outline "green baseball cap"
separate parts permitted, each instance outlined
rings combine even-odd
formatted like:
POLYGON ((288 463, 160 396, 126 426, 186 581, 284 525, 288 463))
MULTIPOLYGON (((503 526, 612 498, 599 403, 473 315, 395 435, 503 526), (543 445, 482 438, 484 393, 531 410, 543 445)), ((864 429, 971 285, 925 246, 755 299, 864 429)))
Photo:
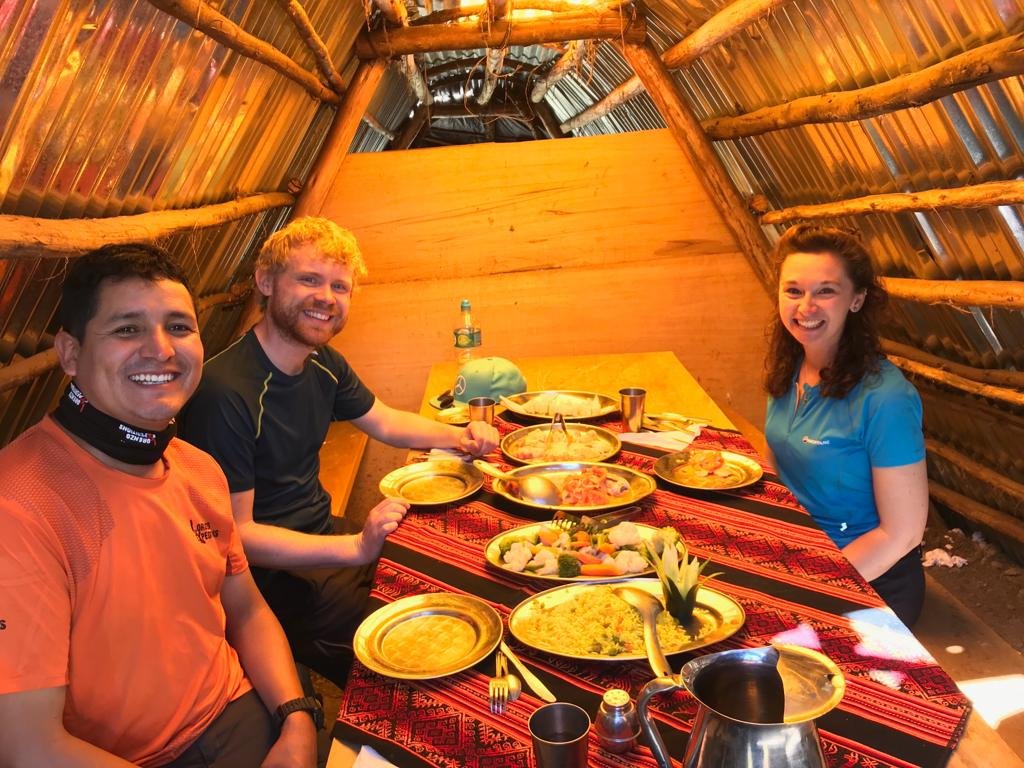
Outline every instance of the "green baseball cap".
POLYGON ((474 397, 489 397, 498 402, 501 396, 507 396, 527 391, 526 380, 516 365, 507 359, 496 357, 485 357, 467 362, 461 368, 452 389, 455 402, 466 403, 474 397))

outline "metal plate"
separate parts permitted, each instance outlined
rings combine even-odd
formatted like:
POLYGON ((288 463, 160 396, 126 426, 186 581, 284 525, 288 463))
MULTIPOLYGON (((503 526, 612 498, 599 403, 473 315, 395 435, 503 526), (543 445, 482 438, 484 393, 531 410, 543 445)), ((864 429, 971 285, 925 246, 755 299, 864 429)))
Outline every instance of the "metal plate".
POLYGON ((656 414, 645 414, 642 421, 642 428, 652 431, 678 431, 697 430, 710 424, 709 420, 697 417, 690 417, 671 412, 656 414))
POLYGON ((401 498, 413 504, 423 505, 442 504, 460 500, 469 496, 479 489, 483 482, 483 475, 476 467, 458 460, 437 459, 406 465, 391 472, 380 481, 379 488, 383 495, 390 498, 401 498))
POLYGON ((508 499, 528 507, 545 510, 562 510, 578 513, 586 513, 613 509, 633 503, 651 494, 656 488, 656 483, 651 476, 621 465, 592 462, 556 462, 552 463, 531 464, 510 469, 508 473, 514 477, 522 477, 532 474, 541 474, 549 478, 560 490, 567 477, 580 472, 588 467, 601 467, 607 469, 610 475, 623 479, 629 484, 628 489, 608 503, 588 506, 576 505, 549 505, 539 504, 521 499, 509 492, 506 480, 494 479, 492 485, 494 492, 508 499))
POLYGON ((580 420, 600 417, 619 411, 619 404, 616 398, 602 394, 584 391, 562 390, 549 390, 545 391, 528 392, 501 398, 501 404, 514 413, 533 418, 550 419, 559 412, 565 420, 580 420), (559 406, 570 409, 573 405, 581 409, 589 402, 596 406, 590 411, 575 413, 568 410, 559 410, 559 406))
POLYGON ((506 435, 500 443, 501 452, 510 460, 517 463, 527 464, 562 461, 583 461, 602 462, 614 456, 621 449, 621 442, 616 434, 606 429, 592 425, 575 423, 564 425, 572 443, 567 445, 565 439, 561 437, 561 425, 554 429, 555 433, 544 456, 535 458, 524 458, 516 454, 516 449, 526 441, 538 440, 543 444, 553 427, 549 423, 522 428, 506 435), (585 443, 581 442, 587 433, 593 433, 593 438, 585 443))
POLYGON ((432 593, 402 598, 375 611, 361 623, 355 634, 353 644, 355 655, 365 667, 386 676, 401 679, 431 679, 456 673, 472 666, 487 656, 496 648, 502 637, 502 623, 499 614, 489 605, 474 597, 449 593, 432 593))
MULTIPOLYGON (((615 596, 615 611, 605 615, 613 622, 620 617, 628 617, 630 610, 636 614, 637 634, 633 638, 635 651, 612 654, 603 654, 598 652, 580 653, 567 649, 568 638, 578 635, 582 628, 578 622, 559 622, 545 629, 537 629, 546 625, 543 619, 537 624, 538 617, 559 605, 576 600, 588 590, 605 589, 626 586, 639 588, 663 600, 660 582, 656 579, 632 579, 624 581, 602 584, 568 584, 541 592, 522 601, 510 614, 508 623, 510 632, 519 640, 534 649, 576 659, 604 661, 643 660, 647 659, 642 636, 642 621, 635 609, 615 596)), ((709 646, 728 638, 741 628, 745 620, 745 614, 738 602, 717 590, 699 587, 694 616, 684 629, 689 633, 691 639, 675 644, 662 643, 662 649, 667 656, 709 646)))
POLYGON ((464 426, 470 422, 469 409, 468 405, 456 405, 451 407, 440 410, 435 415, 435 420, 451 425, 464 426))
MULTIPOLYGON (((519 538, 534 539, 541 527, 551 523, 536 523, 511 529, 492 538, 485 547, 484 553, 486 561, 495 567, 507 572, 519 575, 526 578, 556 582, 579 582, 588 583, 617 581, 650 574, 654 572, 653 566, 640 572, 618 576, 605 576, 601 577, 587 576, 581 576, 569 578, 562 578, 556 575, 542 575, 525 571, 516 571, 507 567, 501 559, 500 546, 503 540, 519 538)), ((635 524, 642 541, 650 541, 659 530, 651 526, 642 524, 635 524)))
POLYGON ((759 463, 750 457, 735 452, 693 448, 665 455, 658 459, 654 466, 655 473, 664 480, 679 487, 700 490, 728 490, 749 486, 762 478, 763 471, 759 463), (702 472, 701 463, 709 458, 713 464, 717 456, 722 459, 722 466, 713 473, 702 476, 696 473, 702 472))

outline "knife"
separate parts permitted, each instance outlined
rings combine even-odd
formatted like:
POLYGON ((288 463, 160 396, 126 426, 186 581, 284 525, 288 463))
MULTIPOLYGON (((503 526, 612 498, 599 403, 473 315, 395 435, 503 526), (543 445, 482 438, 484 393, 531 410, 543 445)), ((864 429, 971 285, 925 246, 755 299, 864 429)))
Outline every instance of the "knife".
POLYGON ((527 685, 538 697, 547 702, 555 702, 556 698, 546 686, 532 671, 528 669, 520 659, 513 653, 503 639, 500 643, 500 649, 515 666, 523 680, 527 685))

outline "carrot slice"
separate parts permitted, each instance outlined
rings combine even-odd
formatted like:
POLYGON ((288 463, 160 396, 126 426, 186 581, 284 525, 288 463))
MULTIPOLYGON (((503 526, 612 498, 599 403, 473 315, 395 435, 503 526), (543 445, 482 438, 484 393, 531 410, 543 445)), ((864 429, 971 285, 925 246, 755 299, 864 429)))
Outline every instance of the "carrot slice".
POLYGON ((580 551, 573 551, 571 554, 577 558, 582 564, 598 564, 603 562, 602 558, 596 555, 580 551))
POLYGON ((618 567, 613 561, 606 561, 604 562, 591 564, 587 563, 581 564, 581 575, 588 576, 615 576, 622 575, 622 571, 618 567))
POLYGON ((560 534, 558 530, 548 526, 541 526, 538 530, 538 537, 541 543, 547 545, 551 545, 556 542, 560 534))

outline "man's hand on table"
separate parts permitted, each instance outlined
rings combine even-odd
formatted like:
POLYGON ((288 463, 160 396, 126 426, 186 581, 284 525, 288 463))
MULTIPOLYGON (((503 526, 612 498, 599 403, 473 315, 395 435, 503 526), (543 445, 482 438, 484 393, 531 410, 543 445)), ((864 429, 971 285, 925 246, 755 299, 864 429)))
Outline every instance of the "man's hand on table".
POLYGON ((315 768, 317 761, 316 729, 312 719, 306 712, 301 711, 290 714, 284 721, 279 737, 261 764, 260 768, 315 768))
POLYGON ((357 548, 360 564, 370 562, 379 555, 386 537, 397 528, 404 517, 409 507, 409 502, 398 499, 385 499, 370 510, 362 530, 358 535, 357 548))
POLYGON ((498 445, 500 438, 498 431, 493 426, 481 421, 475 421, 469 423, 460 436, 458 442, 458 449, 465 453, 475 456, 482 457, 493 451, 498 445))

